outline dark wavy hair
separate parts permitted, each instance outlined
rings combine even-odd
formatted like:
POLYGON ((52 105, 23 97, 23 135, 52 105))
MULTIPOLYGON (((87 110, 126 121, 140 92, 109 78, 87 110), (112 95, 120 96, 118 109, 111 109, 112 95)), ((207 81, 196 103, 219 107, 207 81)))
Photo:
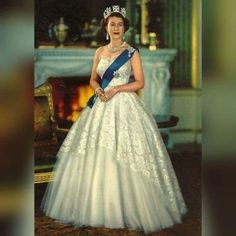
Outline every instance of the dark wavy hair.
POLYGON ((124 23, 124 32, 128 31, 129 27, 129 21, 128 19, 123 17, 120 13, 114 12, 115 13, 111 13, 107 18, 103 18, 102 23, 101 21, 101 26, 104 33, 104 34, 108 33, 106 31, 106 27, 108 24, 109 18, 114 16, 117 17, 122 18, 124 23))

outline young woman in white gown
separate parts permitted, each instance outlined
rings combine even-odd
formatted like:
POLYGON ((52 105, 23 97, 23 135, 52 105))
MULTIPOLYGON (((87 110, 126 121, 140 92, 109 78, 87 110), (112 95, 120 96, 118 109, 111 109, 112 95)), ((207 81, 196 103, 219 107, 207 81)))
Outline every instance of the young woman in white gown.
POLYGON ((54 181, 48 184, 41 206, 46 215, 61 222, 73 224, 77 226, 85 226, 115 228, 125 228, 141 230, 147 233, 169 227, 181 222, 181 217, 187 210, 173 167, 155 121, 135 91, 144 87, 144 78, 140 55, 136 50, 123 41, 123 36, 128 27, 128 21, 125 17, 125 9, 118 6, 113 6, 104 10, 104 24, 110 44, 97 49, 94 59, 90 81, 90 85, 95 89, 96 97, 92 98, 77 120, 72 126, 57 155, 58 159, 55 165, 54 181), (128 83, 131 72, 133 71, 135 81, 128 83))

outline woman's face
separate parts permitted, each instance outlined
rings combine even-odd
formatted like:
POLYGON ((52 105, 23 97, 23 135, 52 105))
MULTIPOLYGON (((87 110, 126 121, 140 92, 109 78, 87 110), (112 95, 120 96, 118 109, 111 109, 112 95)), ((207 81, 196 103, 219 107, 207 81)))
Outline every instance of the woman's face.
POLYGON ((108 23, 106 29, 110 37, 114 39, 122 38, 124 34, 124 23, 122 18, 120 17, 112 16, 108 18, 108 23))

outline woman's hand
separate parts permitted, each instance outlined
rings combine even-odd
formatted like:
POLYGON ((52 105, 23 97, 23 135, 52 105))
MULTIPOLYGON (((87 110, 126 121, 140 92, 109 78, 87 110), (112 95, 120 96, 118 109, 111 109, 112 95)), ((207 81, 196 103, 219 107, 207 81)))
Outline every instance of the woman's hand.
POLYGON ((106 101, 105 93, 103 89, 99 87, 99 89, 98 87, 95 91, 95 94, 99 97, 101 101, 106 101))
POLYGON ((115 87, 111 88, 109 90, 105 91, 105 95, 104 93, 106 99, 104 100, 106 101, 110 100, 114 95, 118 93, 118 89, 115 87))

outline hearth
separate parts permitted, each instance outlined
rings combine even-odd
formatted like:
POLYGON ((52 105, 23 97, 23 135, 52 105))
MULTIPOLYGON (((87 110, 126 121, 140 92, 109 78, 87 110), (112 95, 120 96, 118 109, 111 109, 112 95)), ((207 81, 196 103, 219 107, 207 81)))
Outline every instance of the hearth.
POLYGON ((79 116, 80 113, 86 105, 89 98, 93 95, 94 91, 89 84, 89 77, 85 76, 81 76, 79 77, 50 77, 48 80, 52 87, 52 94, 55 114, 55 118, 58 124, 58 128, 62 129, 69 130, 73 123, 79 116))

